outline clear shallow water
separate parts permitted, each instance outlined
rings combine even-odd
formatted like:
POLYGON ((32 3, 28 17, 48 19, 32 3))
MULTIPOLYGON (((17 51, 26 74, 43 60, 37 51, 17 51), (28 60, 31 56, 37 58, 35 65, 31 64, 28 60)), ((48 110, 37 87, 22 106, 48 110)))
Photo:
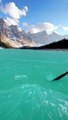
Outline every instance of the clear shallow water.
POLYGON ((0 50, 0 119, 3 120, 47 120, 67 120, 68 118, 68 75, 57 81, 52 81, 52 79, 65 72, 68 71, 68 52, 66 51, 42 51, 22 50, 0 50))

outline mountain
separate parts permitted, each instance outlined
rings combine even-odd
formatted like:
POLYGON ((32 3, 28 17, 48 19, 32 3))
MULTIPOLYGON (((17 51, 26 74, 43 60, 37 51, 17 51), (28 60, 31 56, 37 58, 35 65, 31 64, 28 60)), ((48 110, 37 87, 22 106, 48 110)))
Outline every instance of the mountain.
POLYGON ((24 39, 22 38, 26 39, 27 38, 25 34, 26 34, 24 30, 19 30, 18 26, 16 25, 12 25, 8 27, 10 28, 12 35, 13 33, 14 38, 13 36, 13 39, 24 39))
POLYGON ((62 39, 64 40, 57 41, 44 46, 41 46, 40 49, 68 49, 68 39, 62 39))
POLYGON ((4 34, 5 35, 9 38, 14 39, 12 40, 22 39, 25 32, 25 31, 22 30, 21 32, 18 27, 19 26, 14 25, 8 26, 6 22, 5 22, 3 18, 0 18, 0 33, 4 34))
POLYGON ((0 46, 6 48, 17 48, 22 47, 22 44, 20 42, 16 41, 14 41, 8 38, 3 34, 0 36, 0 46))
POLYGON ((4 44, 6 46, 4 47, 14 48, 14 45, 16 49, 17 48, 23 46, 35 46, 36 45, 35 42, 34 42, 27 37, 26 32, 22 30, 20 31, 18 27, 19 26, 14 25, 8 26, 2 17, 1 19, 0 17, 0 46, 4 44), (16 47, 15 45, 16 43, 16 47))
POLYGON ((46 31, 42 31, 34 34, 30 33, 27 33, 23 30, 21 30, 17 27, 19 26, 14 25, 8 26, 3 18, 0 18, 0 46, 4 44, 4 45, 7 44, 9 45, 7 45, 4 47, 12 47, 12 45, 14 49, 14 46, 16 47, 15 48, 21 47, 22 45, 22 47, 25 46, 31 47, 38 46, 46 45, 54 42, 59 41, 65 38, 68 39, 68 35, 63 35, 65 36, 61 35, 60 35, 55 32, 51 33, 52 34, 47 34, 47 32, 46 31), (11 45, 10 46, 9 43, 10 42, 11 45), (16 43, 18 45, 15 46, 16 43), (13 44, 11 43, 14 43, 14 45, 13 44))
POLYGON ((68 39, 68 35, 66 35, 62 36, 66 39, 68 39))
POLYGON ((35 47, 26 47, 22 48, 22 47, 19 49, 29 49, 40 50, 51 49, 49 50, 54 49, 68 49, 68 39, 62 39, 64 40, 57 41, 46 45, 35 47))
POLYGON ((0 36, 2 34, 6 34, 4 35, 8 36, 8 27, 4 20, 2 19, 4 18, 0 18, 0 36))
POLYGON ((46 31, 44 31, 37 33, 33 34, 29 34, 29 37, 33 40, 38 44, 41 45, 45 45, 53 42, 58 41, 65 38, 64 36, 60 35, 55 32, 52 33, 48 35, 46 31))
POLYGON ((64 40, 57 41, 49 44, 45 46, 45 49, 68 49, 68 39, 62 39, 64 40))
POLYGON ((55 32, 54 32, 49 35, 48 36, 48 40, 47 38, 48 42, 48 43, 52 43, 53 42, 58 41, 64 38, 63 36, 58 34, 55 32))
POLYGON ((29 38, 34 41, 39 45, 47 44, 47 41, 48 35, 46 31, 41 31, 43 32, 34 33, 36 34, 28 33, 29 38))

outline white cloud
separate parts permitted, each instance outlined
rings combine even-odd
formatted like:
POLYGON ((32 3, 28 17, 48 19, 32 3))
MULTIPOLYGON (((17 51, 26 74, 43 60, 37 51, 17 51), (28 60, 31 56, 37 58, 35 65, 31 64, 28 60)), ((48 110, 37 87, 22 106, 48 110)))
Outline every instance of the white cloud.
POLYGON ((68 26, 62 26, 62 28, 64 31, 68 31, 68 26))
MULTIPOLYGON (((6 19, 5 20, 9 26, 10 25, 13 24, 14 25, 18 25, 19 21, 20 18, 24 16, 26 16, 27 10, 28 12, 28 7, 26 6, 25 5, 23 9, 19 9, 14 2, 10 2, 4 5, 1 5, 0 7, 0 11, 2 11, 5 15, 6 13, 6 19), (9 17, 8 18, 8 16, 9 16, 9 17)), ((1 0, 0 0, 1 3, 3 1, 1 0)))
POLYGON ((1 11, 6 14, 7 14, 14 19, 20 19, 21 16, 26 16, 26 11, 27 13, 28 9, 26 5, 22 10, 17 7, 14 2, 10 2, 6 4, 4 4, 6 5, 1 7, 1 11))
POLYGON ((30 33, 37 33, 43 31, 41 30, 36 27, 33 27, 28 30, 30 33))
POLYGON ((27 27, 28 25, 27 21, 26 23, 25 21, 22 25, 24 26, 22 27, 27 27))
POLYGON ((5 23, 6 21, 7 25, 11 26, 9 25, 18 25, 19 21, 20 20, 16 20, 8 17, 5 19, 5 23))
POLYGON ((48 22, 43 22, 45 23, 41 23, 36 25, 32 25, 29 30, 31 33, 35 33, 40 32, 44 30, 48 32, 46 33, 50 33, 58 29, 58 26, 57 26, 53 24, 48 22))
POLYGON ((28 11, 28 7, 26 5, 24 8, 26 12, 28 11))
POLYGON ((17 28, 19 29, 17 30, 22 31, 22 28, 20 27, 17 28))
POLYGON ((55 25, 51 23, 46 22, 48 23, 45 23, 43 24, 44 28, 47 32, 52 32, 56 30, 57 28, 58 30, 58 26, 55 25))

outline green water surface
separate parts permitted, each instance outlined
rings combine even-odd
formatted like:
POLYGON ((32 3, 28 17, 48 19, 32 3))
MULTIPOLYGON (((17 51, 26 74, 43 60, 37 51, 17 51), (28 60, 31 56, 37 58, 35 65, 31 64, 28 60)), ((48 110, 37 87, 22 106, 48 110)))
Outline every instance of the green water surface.
POLYGON ((68 120, 68 75, 57 81, 52 81, 53 79, 54 78, 63 73, 67 71, 68 71, 68 52, 66 51, 43 51, 23 50, 8 50, 2 49, 4 50, 0 50, 0 120, 68 120))

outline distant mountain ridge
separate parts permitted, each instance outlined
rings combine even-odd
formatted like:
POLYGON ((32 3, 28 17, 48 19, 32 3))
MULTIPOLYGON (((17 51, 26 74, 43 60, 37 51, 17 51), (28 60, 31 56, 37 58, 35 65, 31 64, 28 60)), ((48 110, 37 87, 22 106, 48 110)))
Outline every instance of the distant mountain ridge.
POLYGON ((34 34, 30 33, 28 34, 29 38, 36 42, 37 44, 41 44, 41 45, 43 44, 47 44, 47 41, 48 35, 46 31, 42 31, 34 34))
POLYGON ((46 31, 42 31, 34 34, 30 33, 28 34, 29 38, 36 42, 37 44, 42 45, 46 45, 54 42, 59 41, 65 38, 68 39, 68 35, 61 35, 55 32, 50 33, 52 34, 47 34, 47 32, 46 31))
POLYGON ((46 31, 42 31, 34 34, 30 33, 27 33, 23 30, 19 30, 18 26, 14 25, 8 26, 2 17, 1 19, 0 17, 0 44, 1 42, 0 46, 2 44, 6 44, 6 45, 7 46, 9 46, 8 43, 9 44, 10 41, 10 44, 15 43, 13 44, 17 44, 16 43, 18 44, 13 46, 11 45, 10 45, 11 46, 14 48, 14 46, 17 46, 17 48, 23 46, 21 47, 26 46, 30 47, 39 46, 46 45, 51 43, 59 41, 65 38, 67 39, 68 37, 68 35, 63 35, 65 36, 60 35, 55 32, 52 33, 48 35, 46 31), (19 43, 19 47, 18 45, 19 43), (5 40, 2 40, 3 39, 5 40))

